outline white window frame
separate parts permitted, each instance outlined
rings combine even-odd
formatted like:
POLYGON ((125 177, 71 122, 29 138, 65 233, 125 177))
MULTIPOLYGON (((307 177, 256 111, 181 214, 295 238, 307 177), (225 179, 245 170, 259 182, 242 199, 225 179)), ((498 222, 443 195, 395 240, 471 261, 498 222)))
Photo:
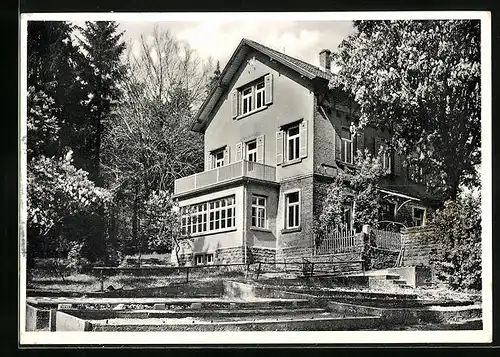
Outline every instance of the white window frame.
POLYGON ((254 110, 256 110, 265 107, 265 83, 263 77, 262 80, 256 83, 255 86, 255 103, 254 110), (261 99, 261 104, 262 105, 258 106, 258 100, 257 100, 260 95, 261 99), (260 84, 261 86, 262 84, 262 88, 258 88, 260 84))
POLYGON ((301 214, 301 196, 300 191, 292 191, 285 193, 285 229, 295 229, 300 228, 301 214), (297 221, 292 225, 289 224, 290 210, 293 206, 293 222, 297 216, 297 221), (297 193, 298 198, 297 202, 290 203, 290 196, 297 193))
POLYGON ((342 137, 342 131, 346 130, 342 127, 341 132, 341 146, 342 144, 344 150, 341 149, 341 161, 342 161, 349 164, 353 164, 354 160, 353 143, 353 137, 351 132, 347 129, 349 133, 350 139, 342 137), (348 160, 347 156, 348 148, 351 148, 349 149, 350 155, 350 160, 348 160), (342 155, 343 152, 343 157, 342 155))
POLYGON ((221 167, 225 165, 224 160, 224 149, 219 149, 221 150, 217 150, 212 153, 213 161, 214 165, 213 166, 214 168, 221 167), (221 155, 221 157, 220 158, 217 156, 221 155))
POLYGON ((257 141, 256 139, 246 143, 245 152, 246 150, 246 160, 248 161, 257 162, 258 159, 257 154, 258 156, 257 149, 257 141), (256 145, 254 149, 249 149, 249 146, 252 144, 256 145), (250 160, 253 156, 254 160, 250 160))
POLYGON ((204 255, 202 254, 196 254, 195 257, 195 265, 205 265, 204 262, 204 255))
MULTIPOLYGON (((425 226, 426 220, 426 208, 424 207, 416 206, 412 206, 412 220, 413 226, 418 227, 425 226), (416 222, 417 217, 415 215, 415 210, 417 210, 417 209, 422 211, 423 212, 421 220, 421 224, 417 225, 416 222)), ((420 219, 419 217, 418 219, 420 219)))
POLYGON ((214 254, 212 253, 206 253, 202 254, 195 254, 195 265, 197 266, 210 265, 214 264, 214 254))
POLYGON ((267 229, 267 197, 259 195, 252 195, 251 216, 251 227, 254 228, 267 229), (254 198, 257 201, 254 204, 254 198), (255 224, 253 223, 255 218, 255 224), (255 210, 255 215, 253 214, 255 210))
POLYGON ((391 174, 392 170, 392 154, 386 142, 384 140, 382 143, 383 151, 381 157, 381 164, 383 169, 389 171, 391 174))
POLYGON ((236 228, 235 221, 235 196, 229 196, 213 200, 195 204, 188 206, 181 207, 181 230, 184 235, 194 236, 221 232, 229 230, 233 230, 236 228))
POLYGON ((247 114, 253 110, 253 98, 254 86, 248 86, 250 87, 243 88, 241 91, 241 115, 247 114), (245 104, 247 104, 247 109, 245 112, 245 104), (248 91, 247 95, 244 93, 248 91))
POLYGON ((286 132, 286 143, 285 147, 286 153, 286 160, 287 162, 294 161, 300 159, 300 125, 298 124, 290 127, 286 129, 285 134, 286 132), (292 151, 292 155, 290 157, 290 143, 292 142, 294 146, 292 151), (298 130, 297 131, 297 134, 290 135, 290 131, 294 129, 298 130))
POLYGON ((239 90, 240 102, 240 109, 238 115, 245 115, 254 111, 267 107, 265 103, 265 94, 266 90, 265 81, 264 77, 250 85, 243 87, 239 90), (258 100, 260 97, 260 105, 258 105, 258 100), (262 86, 261 89, 257 87, 262 86), (246 105, 246 111, 245 108, 245 103, 246 105))

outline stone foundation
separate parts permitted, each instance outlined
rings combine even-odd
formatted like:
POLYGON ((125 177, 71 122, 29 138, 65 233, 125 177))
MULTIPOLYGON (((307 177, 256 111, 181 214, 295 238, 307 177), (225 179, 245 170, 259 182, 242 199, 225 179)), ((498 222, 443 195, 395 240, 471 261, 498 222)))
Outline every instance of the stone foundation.
MULTIPOLYGON (((238 247, 224 248, 215 250, 214 259, 214 264, 228 264, 245 263, 245 250, 243 246, 238 247)), ((247 258, 246 262, 250 264, 258 262, 274 263, 276 260, 276 251, 273 249, 258 247, 247 247, 246 254, 247 254, 247 258)), ((195 264, 195 253, 188 253, 186 254, 179 254, 179 266, 187 266, 195 264)))
POLYGON ((247 262, 250 263, 262 262, 269 263, 274 263, 276 260, 276 250, 272 249, 257 247, 247 247, 247 262))

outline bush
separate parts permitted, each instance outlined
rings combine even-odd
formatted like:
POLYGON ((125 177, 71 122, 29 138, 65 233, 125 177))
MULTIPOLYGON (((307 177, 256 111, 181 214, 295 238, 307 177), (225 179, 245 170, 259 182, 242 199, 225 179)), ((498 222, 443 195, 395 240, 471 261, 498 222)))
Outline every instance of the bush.
POLYGON ((434 233, 442 244, 443 249, 433 251, 431 254, 431 263, 435 270, 438 279, 444 281, 453 289, 481 289, 481 218, 480 197, 474 197, 470 195, 458 197, 455 201, 447 201, 444 205, 443 209, 437 210, 431 223, 435 228, 434 233))
POLYGON ((84 243, 70 242, 69 244, 70 246, 68 254, 67 262, 66 267, 71 273, 79 273, 86 269, 90 267, 90 261, 81 255, 84 250, 84 243))

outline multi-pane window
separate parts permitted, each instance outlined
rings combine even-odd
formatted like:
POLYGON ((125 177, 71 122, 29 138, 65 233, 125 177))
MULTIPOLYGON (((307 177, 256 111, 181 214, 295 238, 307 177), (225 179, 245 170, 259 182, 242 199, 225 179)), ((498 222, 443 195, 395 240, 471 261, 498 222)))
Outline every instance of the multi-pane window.
POLYGON ((184 207, 181 208, 181 226, 183 234, 188 235, 202 233, 210 233, 235 227, 235 200, 234 196, 224 198, 198 204, 184 207))
POLYGON ((343 207, 342 220, 342 229, 349 230, 349 231, 352 230, 352 205, 346 205, 343 207))
POLYGON ((245 88, 240 91, 241 99, 241 111, 240 115, 243 115, 252 111, 265 107, 265 86, 263 78, 262 80, 245 88))
POLYGON ((384 220, 392 221, 395 219, 396 205, 394 202, 383 202, 381 205, 381 219, 384 220))
POLYGON ((252 107, 253 87, 249 87, 243 90, 242 89, 241 96, 242 104, 241 106, 242 110, 241 114, 245 114, 251 111, 252 107))
POLYGON ((341 160, 344 162, 352 164, 353 162, 353 145, 352 136, 350 130, 345 128, 342 128, 341 133, 341 160))
POLYGON ((195 255, 195 264, 198 265, 204 265, 213 264, 214 260, 213 254, 199 254, 195 255))
POLYGON ((265 99, 265 90, 264 81, 262 80, 263 81, 257 83, 255 87, 256 91, 255 98, 255 109, 260 109, 258 108, 264 107, 265 99))
POLYGON ((412 210, 412 215, 413 225, 416 226, 420 226, 424 225, 425 209, 420 208, 416 207, 413 207, 412 210))
POLYGON ((220 167, 224 165, 224 150, 219 150, 215 152, 214 151, 213 156, 214 163, 213 167, 218 168, 216 167, 220 167))
POLYGON ((257 145, 256 140, 251 140, 253 141, 248 142, 246 146, 246 152, 247 160, 253 162, 257 162, 257 145))
POLYGON ((251 220, 251 227, 263 228, 263 229, 267 228, 266 215, 266 197, 254 195, 252 197, 251 220))
POLYGON ((294 160, 299 159, 300 155, 299 156, 300 148, 300 135, 299 126, 297 125, 289 128, 286 132, 286 143, 287 161, 291 161, 294 160))
POLYGON ((390 172, 391 172, 392 168, 392 154, 390 149, 387 143, 383 142, 382 146, 381 159, 380 157, 382 167, 385 171, 390 172))
POLYGON ((298 228, 300 225, 300 201, 299 192, 288 193, 285 197, 286 209, 286 228, 298 228))

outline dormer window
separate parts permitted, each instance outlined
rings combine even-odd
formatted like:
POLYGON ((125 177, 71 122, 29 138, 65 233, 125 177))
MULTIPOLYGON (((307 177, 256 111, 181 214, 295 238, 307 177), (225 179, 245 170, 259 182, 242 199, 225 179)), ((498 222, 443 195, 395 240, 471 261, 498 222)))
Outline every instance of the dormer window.
POLYGON ((233 91, 231 97, 231 103, 232 117, 235 118, 247 115, 266 108, 272 103, 272 75, 269 74, 233 91))

